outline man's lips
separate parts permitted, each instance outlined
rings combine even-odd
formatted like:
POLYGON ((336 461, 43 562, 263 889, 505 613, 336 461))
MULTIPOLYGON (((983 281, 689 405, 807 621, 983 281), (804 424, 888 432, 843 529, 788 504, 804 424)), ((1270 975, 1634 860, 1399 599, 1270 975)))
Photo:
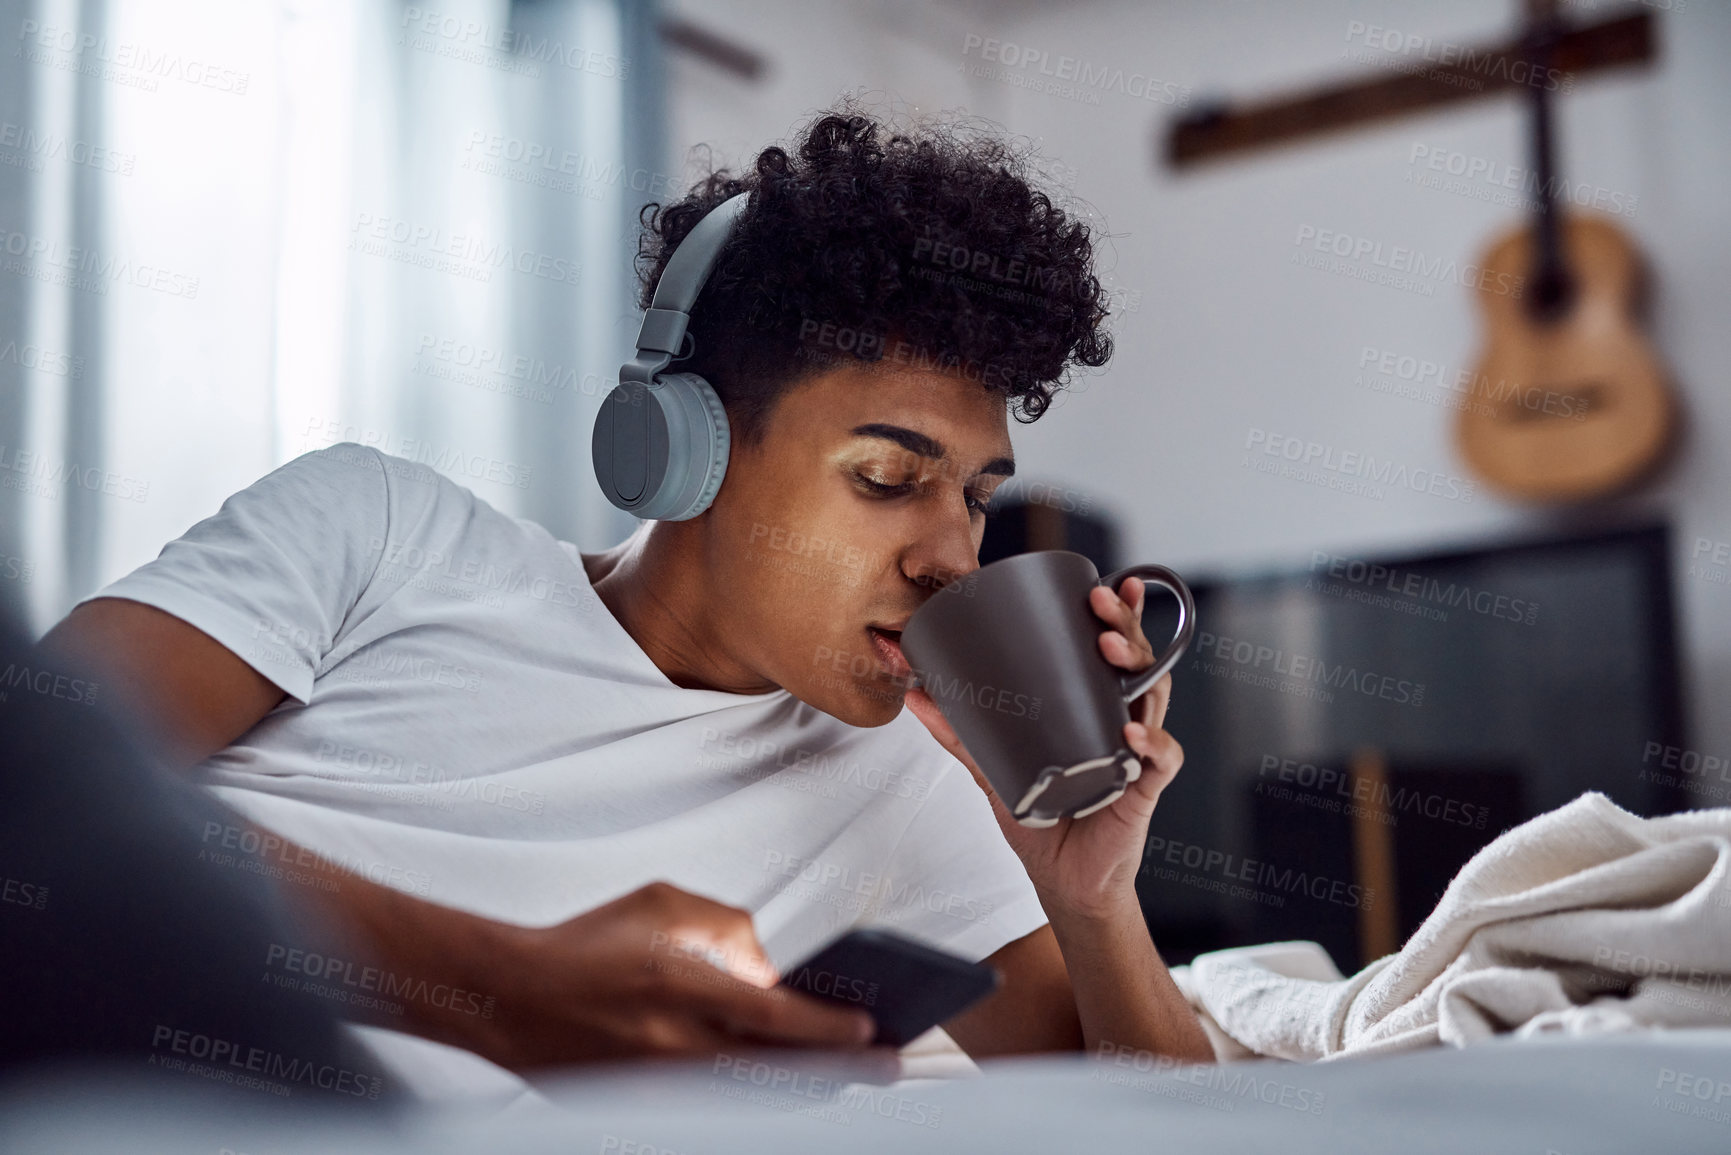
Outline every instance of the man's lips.
POLYGON ((883 669, 894 678, 904 681, 912 676, 913 671, 902 650, 900 643, 901 630, 868 625, 866 632, 883 669))

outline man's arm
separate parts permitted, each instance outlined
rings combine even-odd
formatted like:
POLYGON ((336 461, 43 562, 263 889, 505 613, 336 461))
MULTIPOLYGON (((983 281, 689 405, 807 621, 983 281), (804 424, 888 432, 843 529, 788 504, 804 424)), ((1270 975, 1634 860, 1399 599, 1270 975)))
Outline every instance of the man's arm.
POLYGON ((79 605, 41 640, 41 649, 67 664, 97 672, 130 721, 162 759, 177 768, 191 766, 234 742, 287 696, 285 692, 213 638, 168 613, 142 603, 115 598, 99 598, 79 605))
MULTIPOLYGON (((870 1016, 771 987, 774 971, 756 939, 749 914, 657 882, 553 928, 521 928, 440 906, 368 880, 278 838, 276 852, 322 878, 323 885, 298 889, 338 937, 373 964, 416 989, 459 990, 494 1000, 489 1016, 473 1013, 471 999, 408 999, 402 1019, 379 1021, 473 1050, 512 1069, 633 1055, 693 1055, 749 1043, 841 1047, 860 1046, 871 1034, 870 1016), (700 960, 708 948, 714 948, 745 981, 700 960)), ((66 666, 91 671, 162 759, 186 768, 234 742, 285 698, 284 692, 220 643, 175 616, 138 602, 105 597, 82 604, 43 638, 42 651, 66 666)))
POLYGON ((1004 981, 995 993, 943 1025, 952 1038, 975 1059, 1006 1055, 1141 1045, 1140 1040, 1166 1040, 1162 1051, 1194 1062, 1212 1062, 1212 1049, 1145 930, 1140 906, 1099 920, 1060 913, 1057 920, 1001 948, 986 960, 1001 971, 1004 981), (1070 971, 1076 971, 1080 981, 1073 983, 1070 971))
POLYGON ((998 969, 1003 979, 997 990, 942 1026, 973 1059, 1051 1051, 1073 1051, 1083 1048, 1084 1038, 1069 975, 1052 926, 1048 924, 1000 948, 984 961, 998 969))

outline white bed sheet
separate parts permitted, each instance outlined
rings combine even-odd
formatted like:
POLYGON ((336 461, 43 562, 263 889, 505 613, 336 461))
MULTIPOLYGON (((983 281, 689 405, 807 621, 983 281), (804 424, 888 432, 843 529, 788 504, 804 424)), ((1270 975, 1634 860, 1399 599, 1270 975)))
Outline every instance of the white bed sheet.
POLYGON ((54 1095, 13 1093, 0 1100, 0 1151, 273 1153, 424 1153, 680 1155, 857 1152, 875 1155, 954 1151, 1304 1153, 1459 1151, 1545 1153, 1731 1152, 1731 1030, 1687 1030, 1580 1039, 1497 1040, 1473 1047, 1305 1066, 1264 1060, 1182 1072, 1139 1071, 1082 1058, 1001 1061, 986 1064, 982 1077, 945 1081, 907 1080, 882 1087, 847 1087, 838 1095, 813 1094, 815 1069, 771 1066, 765 1080, 785 1083, 770 1103, 734 1096, 729 1087, 752 1084, 710 1064, 678 1069, 629 1068, 544 1082, 534 1100, 520 1099, 511 1107, 416 1107, 389 1128, 211 1112, 82 1080, 54 1095), (789 1069, 809 1080, 786 1084, 789 1069))

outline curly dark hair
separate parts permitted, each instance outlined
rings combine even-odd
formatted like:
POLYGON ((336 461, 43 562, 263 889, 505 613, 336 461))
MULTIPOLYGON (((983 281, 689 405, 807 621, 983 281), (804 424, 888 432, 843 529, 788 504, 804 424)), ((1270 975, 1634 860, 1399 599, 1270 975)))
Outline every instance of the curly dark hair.
POLYGON ((775 145, 759 153, 749 175, 714 170, 677 203, 643 206, 637 262, 646 309, 667 259, 695 224, 719 203, 743 191, 752 196, 692 313, 690 354, 672 368, 701 374, 717 389, 738 435, 755 442, 778 395, 794 384, 849 357, 864 362, 895 361, 961 373, 1012 400, 1017 420, 1032 422, 1045 412, 1072 364, 1099 367, 1112 355, 1104 292, 1093 271, 1093 243, 1087 223, 1063 211, 1029 181, 1025 157, 1005 139, 952 127, 890 133, 870 117, 845 109, 815 118, 790 150, 775 145))

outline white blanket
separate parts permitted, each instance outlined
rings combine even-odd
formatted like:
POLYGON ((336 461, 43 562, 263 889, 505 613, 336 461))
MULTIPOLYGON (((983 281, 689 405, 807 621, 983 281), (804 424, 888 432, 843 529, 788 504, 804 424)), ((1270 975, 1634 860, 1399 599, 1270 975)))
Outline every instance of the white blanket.
POLYGON ((1461 1046, 1509 1033, 1587 1035, 1654 1027, 1731 1026, 1731 809, 1719 808, 1646 819, 1622 810, 1598 792, 1588 794, 1505 833, 1472 858, 1449 885, 1436 909, 1401 950, 1344 979, 1315 942, 1278 943, 1209 953, 1174 971, 1180 986, 1203 1017, 1222 1060, 1261 1055, 1303 1061, 1398 1051, 1442 1044, 1461 1046))

